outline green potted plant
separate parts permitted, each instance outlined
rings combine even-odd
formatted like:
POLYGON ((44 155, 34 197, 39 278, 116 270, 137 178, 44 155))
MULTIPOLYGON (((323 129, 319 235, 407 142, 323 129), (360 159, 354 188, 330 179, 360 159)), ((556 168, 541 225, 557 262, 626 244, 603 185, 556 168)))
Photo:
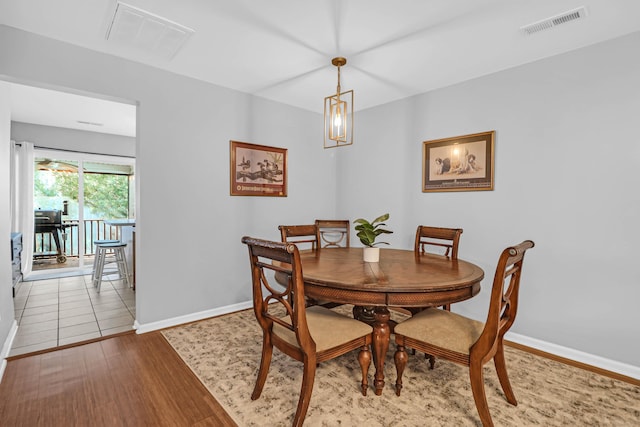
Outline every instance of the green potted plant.
POLYGON ((355 222, 356 224, 355 229, 357 232, 357 236, 365 247, 364 250, 364 262, 379 262, 379 248, 374 246, 381 244, 390 244, 387 242, 375 242, 379 235, 384 234, 390 234, 394 232, 381 227, 385 226, 387 225, 383 222, 389 219, 389 213, 380 216, 370 222, 362 218, 356 219, 355 222))

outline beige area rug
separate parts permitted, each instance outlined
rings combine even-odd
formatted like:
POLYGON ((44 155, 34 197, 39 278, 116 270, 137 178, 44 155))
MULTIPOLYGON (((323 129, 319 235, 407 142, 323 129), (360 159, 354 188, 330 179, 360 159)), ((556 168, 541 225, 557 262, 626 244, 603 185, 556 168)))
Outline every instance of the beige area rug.
MULTIPOLYGON (((393 338, 385 364, 385 388, 381 396, 376 396, 372 387, 374 370, 372 365, 369 372, 370 390, 365 398, 359 393, 360 371, 355 352, 321 364, 318 368, 305 426, 481 426, 469 384, 467 368, 438 359, 434 370, 429 370, 423 355, 410 356, 403 380, 404 388, 400 397, 395 395, 393 386, 396 378, 393 356, 395 349, 393 338)), ((256 377, 261 354, 261 331, 251 310, 236 313, 166 330, 162 333, 180 356, 227 411, 239 426, 288 426, 292 423, 301 384, 301 364, 284 355, 275 348, 268 378, 260 399, 252 402, 250 398, 256 377)), ((640 426, 640 387, 599 375, 508 347, 506 356, 510 378, 519 404, 515 408, 504 399, 492 362, 485 365, 485 388, 492 417, 496 426, 640 426)))

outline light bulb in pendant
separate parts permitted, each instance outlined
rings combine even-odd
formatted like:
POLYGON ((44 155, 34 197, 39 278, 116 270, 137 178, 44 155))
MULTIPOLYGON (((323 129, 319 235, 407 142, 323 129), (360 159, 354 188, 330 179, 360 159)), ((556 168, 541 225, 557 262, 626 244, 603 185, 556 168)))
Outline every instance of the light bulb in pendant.
POLYGON ((342 117, 340 108, 338 106, 334 119, 334 126, 339 128, 340 127, 342 126, 342 117))

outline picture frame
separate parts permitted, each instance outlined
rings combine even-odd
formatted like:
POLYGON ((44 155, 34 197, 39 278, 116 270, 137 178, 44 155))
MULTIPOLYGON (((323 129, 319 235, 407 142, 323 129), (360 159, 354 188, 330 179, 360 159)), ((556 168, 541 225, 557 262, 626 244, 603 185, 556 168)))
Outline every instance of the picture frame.
POLYGON ((427 141, 423 142, 422 192, 469 191, 485 191, 494 189, 494 150, 495 130, 485 132, 427 141))
POLYGON ((230 145, 230 196, 256 196, 287 197, 287 149, 254 144, 231 140, 230 145))

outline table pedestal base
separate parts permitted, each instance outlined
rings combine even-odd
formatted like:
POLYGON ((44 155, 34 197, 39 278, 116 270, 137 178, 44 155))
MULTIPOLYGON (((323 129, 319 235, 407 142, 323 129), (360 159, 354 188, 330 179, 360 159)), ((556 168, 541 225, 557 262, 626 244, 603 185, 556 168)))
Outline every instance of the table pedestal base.
POLYGON ((372 347, 373 356, 375 369, 374 384, 376 395, 381 395, 384 387, 384 362, 389 348, 391 329, 389 322, 390 320, 390 313, 387 307, 370 307, 354 306, 353 313, 355 318, 373 326, 372 347))
POLYGON ((375 395, 381 395, 384 387, 384 363, 389 346, 391 330, 389 323, 390 317, 389 310, 385 307, 376 307, 375 312, 375 318, 372 342, 373 352, 375 356, 375 364, 376 370, 374 382, 375 390, 375 395))
POLYGON ((375 319, 375 308, 373 307, 357 306, 357 305, 353 307, 353 317, 356 319, 366 323, 373 326, 375 319))

